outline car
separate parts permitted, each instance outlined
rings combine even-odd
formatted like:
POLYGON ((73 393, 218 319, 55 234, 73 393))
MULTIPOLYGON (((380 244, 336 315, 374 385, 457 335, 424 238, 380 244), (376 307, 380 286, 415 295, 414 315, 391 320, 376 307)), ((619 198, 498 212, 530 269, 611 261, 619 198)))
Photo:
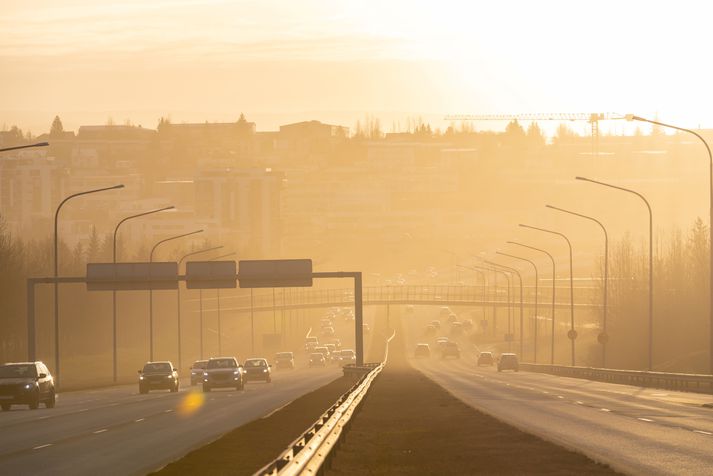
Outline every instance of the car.
POLYGON ((42 402, 46 408, 54 408, 56 403, 56 396, 53 378, 45 364, 40 361, 30 362, 6 363, 0 366, 0 407, 4 411, 10 410, 13 404, 26 404, 31 409, 37 409, 42 402))
POLYGON ((329 348, 325 346, 319 346, 314 348, 314 352, 316 353, 320 353, 324 356, 325 360, 325 361, 329 361, 331 358, 330 351, 329 353, 329 348))
POLYGON ((264 381, 267 383, 271 383, 271 366, 265 358, 250 358, 245 361, 243 365, 244 374, 246 383, 257 380, 264 381))
POLYGON ((305 339, 305 349, 307 352, 311 352, 319 343, 318 337, 314 336, 307 336, 305 339))
POLYGON ((190 370, 191 375, 190 376, 190 385, 196 385, 203 382, 203 376, 208 360, 198 360, 193 363, 190 370))
POLYGON ((451 323, 450 331, 451 335, 457 336, 462 335, 464 331, 462 323, 458 321, 456 321, 451 323))
POLYGON ((325 347, 329 350, 330 360, 333 363, 338 363, 339 359, 338 351, 337 350, 335 345, 333 344, 325 344, 325 347))
POLYGON ((295 369, 294 356, 292 352, 278 352, 275 357, 275 367, 278 369, 284 368, 295 369))
POLYGON ((429 358, 431 355, 430 348, 428 344, 426 343, 418 343, 415 350, 414 355, 417 358, 429 358))
POLYGON ((339 365, 343 366, 351 364, 356 364, 356 354, 354 350, 350 349, 346 349, 338 351, 339 359, 339 365))
POLYGON ((441 326, 441 322, 438 320, 432 320, 430 323, 430 325, 434 326, 436 329, 440 329, 441 326))
POLYGON ((218 357, 209 359, 204 374, 204 378, 202 386, 204 392, 209 392, 214 388, 224 388, 231 387, 240 390, 244 390, 245 380, 243 368, 235 357, 218 357))
POLYGON ((453 357, 460 359, 460 350, 457 342, 451 341, 447 341, 442 348, 442 358, 453 357))
POLYGON ((333 323, 331 319, 329 318, 325 318, 320 320, 320 327, 324 328, 325 327, 333 327, 333 323))
POLYGON ((478 366, 485 365, 493 366, 494 364, 494 359, 492 353, 493 352, 480 352, 480 353, 477 360, 477 364, 478 366))
POLYGON ((449 338, 445 336, 441 336, 436 339, 436 344, 439 349, 442 349, 447 342, 449 342, 449 338))
POLYGON ((447 318, 447 322, 452 323, 457 321, 457 315, 454 313, 450 313, 447 318))
POLYGON ((498 367, 497 365, 498 372, 505 370, 512 370, 518 373, 519 369, 519 362, 516 354, 512 353, 502 353, 498 362, 498 367))
POLYGON ((336 349, 340 349, 342 345, 341 342, 342 341, 338 338, 332 338, 327 341, 327 344, 332 344, 334 345, 336 349))
POLYGON ((424 334, 427 336, 433 336, 436 334, 437 330, 433 325, 429 324, 430 325, 427 325, 424 331, 424 334))
POLYGON ((440 308, 440 317, 443 318, 447 318, 451 313, 450 307, 444 306, 440 308))
POLYGON ((473 327, 473 320, 471 319, 466 319, 462 321, 463 328, 466 330, 471 330, 473 327))
POLYGON ((331 327, 324 327, 321 329, 322 335, 326 337, 330 337, 335 335, 335 331, 333 327, 329 326, 331 327))
POLYGON ((170 361, 154 361, 152 362, 147 362, 142 369, 138 371, 139 377, 139 393, 145 394, 154 389, 166 389, 176 393, 179 389, 179 378, 177 370, 170 361))
POLYGON ((315 352, 310 354, 309 361, 309 367, 322 367, 326 366, 326 360, 323 354, 319 352, 315 352))

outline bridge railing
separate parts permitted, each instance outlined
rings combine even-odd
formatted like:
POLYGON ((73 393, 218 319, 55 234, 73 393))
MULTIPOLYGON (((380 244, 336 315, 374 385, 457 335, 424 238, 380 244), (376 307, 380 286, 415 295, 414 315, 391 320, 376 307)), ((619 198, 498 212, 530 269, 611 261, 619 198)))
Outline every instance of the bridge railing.
MULTIPOLYGON (((484 290, 482 286, 442 285, 404 285, 402 286, 371 286, 363 288, 363 298, 365 302, 440 303, 467 303, 482 302, 507 304, 507 288, 500 287, 495 290, 488 288, 484 290)), ((251 304, 258 308, 317 305, 337 305, 350 306, 354 298, 352 289, 326 289, 312 288, 310 289, 281 289, 274 293, 270 290, 261 290, 253 292, 252 301, 250 295, 224 296, 223 299, 229 299, 230 307, 248 308, 251 304)), ((596 289, 591 287, 574 288, 574 298, 576 303, 592 303, 596 298, 596 289)), ((538 298, 543 309, 550 303, 550 289, 540 287, 538 294, 538 298)), ((569 300, 569 289, 558 288, 557 300, 561 303, 569 300)), ((524 301, 530 303, 534 302, 534 288, 526 288, 523 294, 524 301)), ((519 301, 519 290, 513 290, 511 301, 515 306, 519 301)))
POLYGON ((520 363, 520 368, 529 371, 546 373, 560 376, 585 379, 605 382, 638 386, 702 393, 713 393, 713 375, 658 372, 581 367, 575 367, 555 365, 524 363, 520 363))

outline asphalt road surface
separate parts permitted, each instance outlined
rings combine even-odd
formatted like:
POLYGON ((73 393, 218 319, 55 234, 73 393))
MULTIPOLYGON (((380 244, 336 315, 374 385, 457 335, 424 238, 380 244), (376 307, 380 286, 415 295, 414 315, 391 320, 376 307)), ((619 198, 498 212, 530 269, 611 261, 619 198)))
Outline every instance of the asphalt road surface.
POLYGON ((11 412, 0 412, 0 474, 65 475, 110 475, 143 474, 159 468, 195 448, 215 439, 224 433, 247 422, 267 415, 298 397, 341 376, 341 369, 335 365, 323 369, 300 368, 273 372, 273 383, 247 383, 245 391, 220 388, 204 395, 197 387, 183 386, 178 393, 155 391, 145 395, 138 394, 138 385, 120 386, 96 390, 59 394, 56 408, 30 411, 26 406, 14 406, 11 412))
POLYGON ((713 396, 605 383, 527 372, 497 372, 496 367, 476 367, 475 352, 464 352, 461 359, 442 360, 436 353, 431 359, 411 359, 411 364, 464 402, 518 428, 587 455, 595 460, 606 463, 615 469, 630 474, 653 475, 709 475, 713 473, 713 409, 701 406, 713 402, 713 396))

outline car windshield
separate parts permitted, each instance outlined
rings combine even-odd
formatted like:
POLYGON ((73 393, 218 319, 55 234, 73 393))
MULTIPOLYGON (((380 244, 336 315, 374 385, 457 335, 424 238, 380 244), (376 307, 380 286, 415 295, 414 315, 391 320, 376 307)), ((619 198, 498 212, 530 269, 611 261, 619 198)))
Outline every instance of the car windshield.
POLYGON ((34 364, 7 364, 0 367, 0 378, 33 378, 37 377, 37 373, 36 368, 34 364))
POLYGON ((279 359, 292 359, 292 353, 290 352, 284 352, 276 354, 276 358, 279 359))
POLYGON ((501 357, 502 361, 516 361, 516 356, 514 355, 502 355, 501 357))
POLYGON ((323 357, 324 356, 320 353, 314 353, 310 355, 310 358, 313 360, 321 360, 323 357))
POLYGON ((267 365, 266 361, 262 359, 250 359, 245 361, 244 366, 244 367, 249 368, 255 368, 266 367, 267 365))
POLYGON ((146 363, 143 369, 143 373, 151 373, 168 372, 172 372, 171 364, 164 362, 157 362, 153 363, 146 363))
POLYGON ((229 358, 225 359, 213 359, 208 362, 207 369, 211 369, 237 368, 236 360, 229 358))
POLYGON ((341 356, 346 357, 353 357, 355 354, 353 350, 345 350, 341 352, 341 356))
POLYGON ((197 369, 205 369, 207 366, 207 361, 197 361, 193 363, 192 368, 197 369))

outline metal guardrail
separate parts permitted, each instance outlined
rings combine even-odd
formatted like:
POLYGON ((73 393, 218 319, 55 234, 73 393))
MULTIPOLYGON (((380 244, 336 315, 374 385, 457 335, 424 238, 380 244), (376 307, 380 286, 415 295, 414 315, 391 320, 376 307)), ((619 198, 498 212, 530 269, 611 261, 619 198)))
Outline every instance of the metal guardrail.
POLYGON ((542 364, 520 363, 520 368, 529 371, 546 373, 560 376, 592 380, 613 383, 672 390, 689 391, 700 393, 713 393, 713 375, 657 372, 583 367, 576 367, 542 364))
POLYGON ((370 368, 366 374, 309 428, 298 438, 291 443, 286 450, 270 463, 257 471, 254 475, 272 475, 287 476, 307 474, 319 474, 320 470, 330 457, 331 451, 335 449, 348 426, 351 418, 368 391, 373 381, 384 367, 388 359, 388 347, 396 332, 387 340, 384 360, 377 364, 365 364, 365 369, 370 368))

